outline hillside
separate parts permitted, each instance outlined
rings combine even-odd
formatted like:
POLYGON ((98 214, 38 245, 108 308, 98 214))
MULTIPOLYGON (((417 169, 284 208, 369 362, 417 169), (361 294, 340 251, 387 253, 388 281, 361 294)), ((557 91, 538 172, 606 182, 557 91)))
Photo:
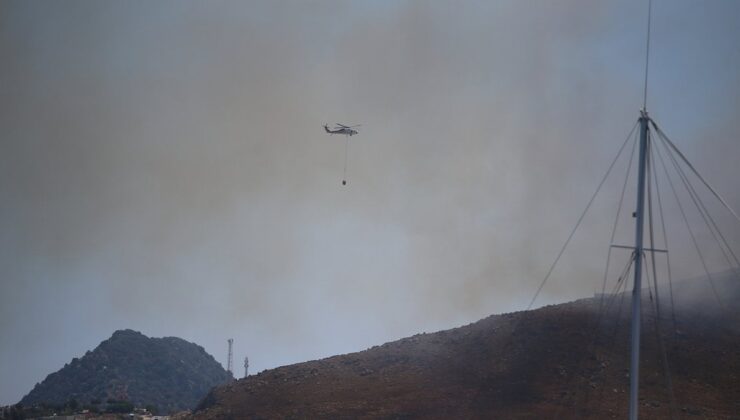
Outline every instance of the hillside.
POLYGON ((119 330, 92 351, 79 358, 75 358, 58 371, 49 375, 20 401, 25 407, 41 404, 63 404, 72 399, 80 404, 103 403, 109 400, 128 401, 140 407, 152 405, 163 413, 192 409, 211 387, 227 382, 232 379, 219 363, 200 346, 175 337, 151 338, 133 330, 119 330))
MULTIPOLYGON (((380 418, 395 419, 418 418, 626 418, 627 412, 629 369, 629 294, 614 295, 608 310, 600 312, 600 300, 595 298, 546 307, 531 311, 492 316, 466 326, 430 334, 420 334, 359 352, 277 368, 213 389, 193 415, 198 419, 256 418, 380 418)), ((669 309, 665 306, 661 332, 666 347, 675 397, 676 416, 680 418, 732 418, 740 412, 740 326, 737 282, 728 280, 717 286, 726 308, 719 309, 714 296, 687 284, 675 287, 677 324, 674 331, 669 309)), ((644 305, 643 340, 641 367, 640 414, 645 418, 670 418, 671 405, 664 377, 653 315, 649 305, 644 305)))

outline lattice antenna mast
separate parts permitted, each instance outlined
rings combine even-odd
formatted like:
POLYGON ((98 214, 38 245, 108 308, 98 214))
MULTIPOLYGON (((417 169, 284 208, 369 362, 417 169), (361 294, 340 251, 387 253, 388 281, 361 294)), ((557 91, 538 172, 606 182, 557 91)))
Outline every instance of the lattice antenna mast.
POLYGON ((234 341, 232 337, 227 340, 228 344, 228 348, 227 367, 227 371, 233 378, 233 343, 234 341))
POLYGON ((248 375, 248 368, 249 366, 248 357, 245 357, 244 360, 244 377, 246 378, 248 375))

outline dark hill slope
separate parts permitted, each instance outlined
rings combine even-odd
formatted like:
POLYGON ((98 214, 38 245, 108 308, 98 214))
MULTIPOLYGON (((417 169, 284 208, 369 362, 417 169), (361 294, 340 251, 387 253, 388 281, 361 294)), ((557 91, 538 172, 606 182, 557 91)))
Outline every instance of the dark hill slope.
POLYGON ((73 398, 80 403, 88 403, 94 400, 104 402, 110 399, 130 401, 137 406, 155 405, 161 412, 169 412, 192 409, 211 387, 230 381, 231 377, 214 358, 199 346, 176 337, 150 338, 133 330, 120 330, 104 341, 94 350, 64 366, 61 370, 51 374, 22 399, 21 403, 28 406, 44 403, 61 404, 73 398))
MULTIPOLYGON (((617 295, 599 322, 599 299, 589 299, 528 311, 489 317, 467 326, 430 334, 421 334, 356 353, 277 368, 213 389, 193 416, 200 419, 253 418, 379 418, 396 419, 419 418, 623 418, 627 417, 629 352, 629 295, 617 295)), ((713 296, 692 294, 687 288, 677 288, 677 333, 674 333, 667 308, 662 333, 667 349, 679 418, 733 418, 740 410, 740 341, 737 288, 721 291, 725 303, 733 306, 720 311, 713 296)), ((650 306, 644 305, 640 414, 646 418, 670 418, 670 399, 666 389, 650 306)))

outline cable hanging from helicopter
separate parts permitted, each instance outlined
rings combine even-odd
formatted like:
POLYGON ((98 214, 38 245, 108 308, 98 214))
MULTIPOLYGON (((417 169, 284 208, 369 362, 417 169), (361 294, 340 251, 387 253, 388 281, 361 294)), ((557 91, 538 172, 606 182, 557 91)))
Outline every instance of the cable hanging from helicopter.
POLYGON ((346 180, 347 164, 348 156, 349 138, 354 135, 358 134, 358 131, 354 128, 362 126, 359 124, 350 126, 338 123, 335 123, 335 127, 331 130, 327 124, 323 126, 326 132, 332 135, 337 134, 345 135, 345 146, 344 167, 343 172, 342 185, 346 185, 346 180))

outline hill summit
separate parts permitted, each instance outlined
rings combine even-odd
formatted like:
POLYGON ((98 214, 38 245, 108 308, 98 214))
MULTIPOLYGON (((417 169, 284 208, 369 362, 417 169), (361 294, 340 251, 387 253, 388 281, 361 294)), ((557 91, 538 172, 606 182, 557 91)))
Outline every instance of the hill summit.
POLYGON ((110 338, 100 343, 93 351, 88 351, 82 358, 75 358, 58 371, 49 375, 43 382, 37 384, 20 402, 26 406, 45 404, 63 404, 71 399, 81 404, 96 404, 111 401, 127 401, 139 407, 154 406, 161 412, 170 412, 192 409, 212 387, 232 380, 231 375, 209 354, 201 346, 176 337, 150 338, 139 332, 127 329, 114 332, 110 338))

